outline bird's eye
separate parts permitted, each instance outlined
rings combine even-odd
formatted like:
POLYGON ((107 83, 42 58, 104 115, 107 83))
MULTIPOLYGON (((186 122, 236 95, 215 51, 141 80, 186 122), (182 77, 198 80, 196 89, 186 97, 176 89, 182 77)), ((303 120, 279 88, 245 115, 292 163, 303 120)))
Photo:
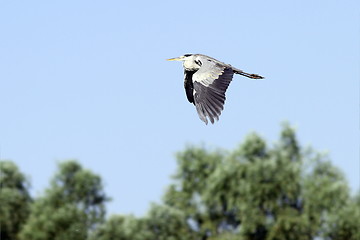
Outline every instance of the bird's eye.
POLYGON ((195 60, 195 63, 200 66, 202 65, 202 62, 199 60, 195 60))

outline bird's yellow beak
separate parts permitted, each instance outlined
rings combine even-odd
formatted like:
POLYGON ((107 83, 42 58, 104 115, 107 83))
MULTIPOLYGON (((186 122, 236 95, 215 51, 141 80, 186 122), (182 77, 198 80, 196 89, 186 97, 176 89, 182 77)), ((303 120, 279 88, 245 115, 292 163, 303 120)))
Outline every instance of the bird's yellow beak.
POLYGON ((178 57, 174 58, 166 59, 168 61, 182 61, 183 59, 183 57, 178 57))

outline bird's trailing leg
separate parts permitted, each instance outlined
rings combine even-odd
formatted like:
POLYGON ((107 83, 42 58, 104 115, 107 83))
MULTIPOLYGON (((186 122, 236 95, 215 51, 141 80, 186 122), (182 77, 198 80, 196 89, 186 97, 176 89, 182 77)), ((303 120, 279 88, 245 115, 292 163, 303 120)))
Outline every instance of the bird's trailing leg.
POLYGON ((245 76, 246 77, 253 79, 263 79, 265 78, 261 76, 256 74, 250 74, 237 69, 234 69, 234 73, 245 76))

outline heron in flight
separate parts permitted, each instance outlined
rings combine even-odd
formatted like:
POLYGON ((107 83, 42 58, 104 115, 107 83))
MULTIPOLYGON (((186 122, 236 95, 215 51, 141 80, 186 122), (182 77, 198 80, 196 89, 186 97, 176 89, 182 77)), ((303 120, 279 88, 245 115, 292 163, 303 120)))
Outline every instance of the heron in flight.
POLYGON ((215 119, 218 120, 224 105, 226 97, 225 98, 225 93, 235 73, 253 79, 261 79, 265 78, 256 74, 250 74, 208 56, 200 54, 186 54, 176 58, 166 59, 169 61, 182 61, 184 69, 184 85, 187 98, 189 102, 194 104, 200 119, 208 125, 208 118, 213 125, 215 119))

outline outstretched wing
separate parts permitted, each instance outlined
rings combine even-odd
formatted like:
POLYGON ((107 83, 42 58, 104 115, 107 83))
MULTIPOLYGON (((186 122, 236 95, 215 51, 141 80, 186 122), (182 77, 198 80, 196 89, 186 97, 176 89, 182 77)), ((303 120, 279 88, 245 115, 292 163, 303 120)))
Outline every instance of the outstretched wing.
POLYGON ((226 97, 225 98, 225 93, 231 81, 234 74, 233 69, 229 66, 223 65, 211 60, 206 59, 202 62, 199 70, 192 75, 193 89, 193 95, 195 104, 199 117, 203 121, 207 124, 209 119, 213 124, 215 119, 218 120, 224 105, 226 97))

